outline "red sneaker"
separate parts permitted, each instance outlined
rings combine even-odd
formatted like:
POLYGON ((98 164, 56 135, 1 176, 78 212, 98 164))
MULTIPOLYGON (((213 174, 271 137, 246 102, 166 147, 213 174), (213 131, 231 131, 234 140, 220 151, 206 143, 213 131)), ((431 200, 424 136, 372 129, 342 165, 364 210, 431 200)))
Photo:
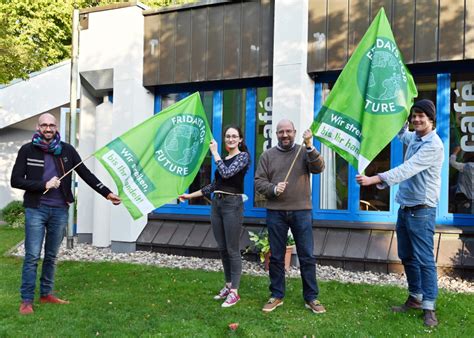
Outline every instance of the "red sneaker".
POLYGON ((22 301, 20 305, 19 312, 21 315, 25 315, 32 314, 34 313, 33 306, 34 305, 30 302, 26 302, 22 301))
POLYGON ((40 303, 45 303, 62 304, 68 304, 71 302, 64 300, 60 299, 55 296, 51 294, 49 295, 40 297, 40 303))

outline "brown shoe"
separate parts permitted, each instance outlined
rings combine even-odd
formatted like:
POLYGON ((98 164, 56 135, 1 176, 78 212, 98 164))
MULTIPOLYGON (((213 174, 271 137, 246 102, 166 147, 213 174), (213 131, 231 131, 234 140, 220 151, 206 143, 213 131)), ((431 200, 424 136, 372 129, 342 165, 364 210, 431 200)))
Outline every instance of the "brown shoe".
POLYGON ((283 300, 278 298, 273 297, 272 296, 264 306, 263 305, 262 311, 265 312, 271 312, 281 305, 283 305, 283 300))
POLYGON ((406 312, 410 309, 422 309, 422 302, 418 301, 418 300, 411 296, 409 296, 405 303, 399 306, 394 306, 391 308, 393 312, 406 312))
POLYGON ((438 325, 438 321, 436 317, 435 312, 434 310, 426 310, 425 308, 424 313, 424 325, 430 327, 435 327, 438 325))
POLYGON ((69 304, 69 301, 64 300, 60 299, 55 296, 50 294, 50 295, 40 297, 40 303, 45 303, 62 304, 69 304))
POLYGON ((28 302, 22 301, 20 305, 19 312, 21 315, 25 315, 32 314, 34 313, 33 306, 34 305, 30 302, 28 302))
POLYGON ((322 304, 317 300, 314 300, 310 302, 306 302, 305 305, 306 308, 311 310, 313 313, 318 314, 325 313, 326 311, 326 310, 322 304))

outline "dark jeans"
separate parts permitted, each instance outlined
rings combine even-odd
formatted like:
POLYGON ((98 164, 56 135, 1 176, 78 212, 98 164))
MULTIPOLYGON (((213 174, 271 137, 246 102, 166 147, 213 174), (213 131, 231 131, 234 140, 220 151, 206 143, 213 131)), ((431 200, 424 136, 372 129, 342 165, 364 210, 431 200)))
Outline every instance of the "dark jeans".
POLYGON ((232 288, 239 289, 242 270, 242 260, 240 250, 240 238, 242 229, 243 217, 243 203, 241 195, 229 195, 220 198, 214 197, 212 201, 211 216, 211 222, 214 234, 222 260, 225 278, 226 283, 232 283, 232 288))
POLYGON ((40 282, 40 295, 45 296, 53 293, 56 260, 60 245, 64 236, 64 232, 68 219, 68 208, 62 208, 42 206, 36 208, 26 208, 25 213, 25 254, 22 272, 21 297, 23 301, 33 302, 34 298, 38 263, 40 256, 44 239, 44 257, 40 282))
POLYGON ((434 241, 433 239, 435 227, 436 208, 426 208, 413 210, 399 208, 396 228, 398 245, 398 254, 404 266, 410 295, 422 295, 423 299, 423 309, 434 310, 436 298, 438 293, 437 278, 437 273, 434 255, 434 241))
POLYGON ((312 214, 311 210, 286 211, 271 210, 267 210, 266 220, 269 233, 269 237, 271 253, 269 266, 270 284, 270 289, 272 297, 283 298, 285 294, 285 273, 284 260, 286 249, 286 244, 289 227, 290 228, 295 240, 297 252, 300 264, 300 269, 303 287, 303 296, 304 300, 309 302, 318 298, 319 290, 316 278, 316 259, 313 252, 312 214))

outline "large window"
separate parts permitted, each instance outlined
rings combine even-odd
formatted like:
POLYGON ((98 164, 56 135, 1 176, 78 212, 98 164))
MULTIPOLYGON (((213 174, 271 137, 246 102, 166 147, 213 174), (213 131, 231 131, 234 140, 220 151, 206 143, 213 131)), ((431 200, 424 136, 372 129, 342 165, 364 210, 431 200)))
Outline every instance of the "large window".
MULTIPOLYGON (((334 219, 354 221, 371 221, 392 222, 396 220, 396 207, 394 199, 398 186, 392 187, 381 190, 375 186, 361 187, 355 182, 356 169, 351 166, 336 153, 324 145, 317 142, 326 164, 326 169, 315 182, 313 197, 317 202, 313 215, 319 219, 334 219)), ((403 162, 404 149, 399 140, 395 137, 376 157, 365 170, 365 175, 372 176, 387 171, 403 162)), ((437 84, 435 75, 416 79, 419 95, 417 99, 427 98, 437 102, 437 84)), ((332 89, 330 84, 317 84, 315 94, 315 115, 332 89)))
MULTIPOLYGON (((472 198, 474 187, 474 75, 465 74, 461 76, 446 74, 440 74, 415 78, 419 95, 415 100, 428 98, 437 104, 437 131, 445 145, 446 160, 443 166, 441 192, 437 221, 441 224, 464 224, 471 222, 471 216, 474 212, 472 198), (449 165, 448 154, 454 154, 449 165)), ((235 89, 201 92, 201 96, 209 122, 212 126, 213 134, 221 149, 222 154, 226 154, 223 144, 223 133, 226 125, 235 124, 241 127, 251 155, 251 166, 245 178, 245 192, 248 196, 244 212, 246 217, 265 217, 265 198, 255 193, 253 181, 255 171, 261 154, 272 146, 272 98, 273 94, 271 86, 259 88, 235 89)), ((360 187, 355 180, 356 170, 337 154, 315 140, 315 144, 322 154, 326 163, 326 169, 322 174, 313 176, 313 218, 321 220, 335 220, 357 222, 396 222, 398 206, 395 201, 398 185, 382 190, 373 187, 360 187)), ((366 169, 366 175, 372 175, 386 171, 402 163, 405 150, 399 139, 395 139, 385 147, 366 169)), ((197 199, 177 205, 171 203, 157 211, 161 213, 173 213, 209 215, 209 203, 204 199, 197 199)), ((198 174, 188 191, 194 191, 211 182, 215 166, 209 152, 198 174)), ((156 112, 185 97, 188 93, 156 95, 156 112)), ((315 83, 315 115, 330 91, 330 85, 315 83)))
POLYGON ((450 131, 450 147, 449 151, 450 157, 449 161, 450 165, 449 174, 449 212, 459 214, 474 214, 473 193, 474 195, 474 80, 466 80, 453 78, 451 84, 450 131))
MULTIPOLYGON (((259 159, 262 153, 266 150, 272 148, 272 88, 270 87, 257 88, 256 109, 255 148, 255 153, 253 165, 256 172, 259 159)), ((254 207, 265 207, 265 197, 255 192, 254 197, 254 207)))

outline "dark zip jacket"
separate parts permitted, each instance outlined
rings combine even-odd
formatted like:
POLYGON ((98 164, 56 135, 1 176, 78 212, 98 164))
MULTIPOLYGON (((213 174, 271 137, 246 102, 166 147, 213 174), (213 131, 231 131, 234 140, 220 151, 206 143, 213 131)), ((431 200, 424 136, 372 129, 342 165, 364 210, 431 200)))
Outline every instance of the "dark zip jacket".
MULTIPOLYGON (((28 208, 38 208, 42 195, 45 190, 46 181, 43 180, 44 163, 44 152, 30 142, 22 146, 19 151, 13 168, 11 180, 11 187, 25 190, 23 205, 28 208)), ((62 151, 60 155, 53 156, 56 167, 60 177, 71 169, 76 165, 81 162, 80 156, 72 146, 62 141, 62 151)), ((74 169, 82 179, 93 189, 106 198, 111 191, 97 179, 83 163, 74 169)), ((62 179, 59 189, 67 203, 72 203, 74 200, 71 189, 71 174, 68 175, 62 179)))

